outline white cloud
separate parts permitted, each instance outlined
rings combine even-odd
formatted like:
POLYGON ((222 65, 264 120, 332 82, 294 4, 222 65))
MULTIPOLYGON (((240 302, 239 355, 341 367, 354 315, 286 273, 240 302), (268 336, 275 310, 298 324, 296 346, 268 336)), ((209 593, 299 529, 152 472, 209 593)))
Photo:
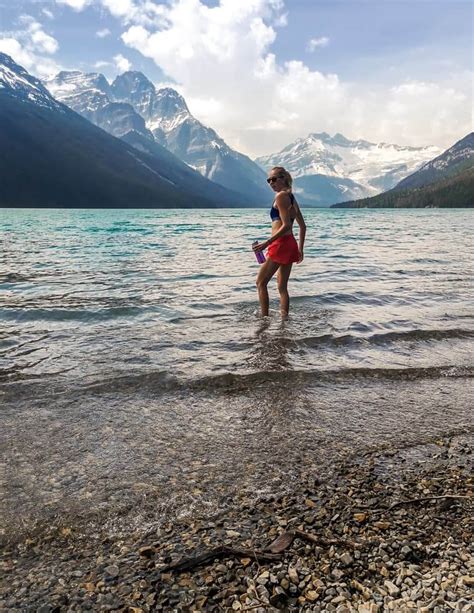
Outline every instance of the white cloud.
POLYGON ((42 14, 46 16, 49 19, 54 19, 54 15, 51 10, 47 9, 48 8, 43 8, 42 10, 42 14))
MULTIPOLYGON (((396 134, 401 142, 431 142, 436 144, 440 142, 447 146, 453 144, 453 133, 461 137, 465 135, 472 124, 471 108, 472 104, 472 94, 470 90, 473 75, 468 73, 452 75, 450 79, 441 83, 414 81, 409 81, 393 87, 389 91, 383 117, 378 118, 378 128, 382 138, 392 138, 396 134)), ((378 100, 382 106, 382 100, 378 100)))
POLYGON ((15 38, 1 36, 0 39, 0 52, 4 53, 10 56, 19 64, 25 67, 25 68, 34 64, 33 56, 25 49, 22 46, 15 38))
POLYGON ((118 54, 113 57, 116 67, 119 71, 120 72, 125 72, 131 69, 132 65, 130 61, 122 55, 118 54))
POLYGON ((59 4, 66 5, 78 12, 79 12, 92 5, 103 7, 109 11, 111 15, 119 19, 126 24, 132 23, 157 26, 162 24, 162 16, 166 12, 167 8, 156 0, 55 0, 59 4))
POLYGON ((101 2, 105 8, 107 8, 113 16, 120 18, 128 18, 132 17, 137 10, 137 6, 134 0, 101 0, 101 2))
POLYGON ((278 15, 278 17, 273 21, 273 25, 276 27, 284 27, 288 25, 288 13, 282 13, 278 15))
POLYGON ((42 77, 46 77, 59 70, 59 66, 55 60, 48 56, 54 55, 59 50, 59 45, 56 39, 43 30, 43 26, 32 17, 28 15, 21 15, 18 21, 25 29, 8 32, 0 32, 0 50, 9 55, 18 63, 30 72, 36 76, 42 77))
POLYGON ((310 39, 307 44, 307 50, 311 52, 315 51, 318 47, 326 47, 329 43, 329 38, 325 36, 322 37, 310 39))
POLYGON ((81 11, 87 6, 91 4, 95 0, 56 0, 56 3, 66 5, 70 7, 76 11, 81 11))
POLYGON ((99 38, 104 38, 110 35, 111 33, 110 29, 106 28, 105 28, 96 32, 96 36, 99 38))
MULTIPOLYGON (((314 131, 343 132, 347 137, 414 145, 430 144, 448 146, 468 131, 471 125, 471 73, 440 77, 436 82, 404 81, 389 87, 373 83, 369 85, 345 82, 336 75, 312 69, 296 58, 292 61, 280 62, 271 49, 279 30, 287 25, 287 17, 283 0, 221 0, 210 7, 201 0, 171 0, 158 4, 156 0, 56 0, 66 4, 84 7, 92 3, 105 8, 126 27, 121 37, 125 44, 152 59, 175 82, 187 101, 191 110, 200 120, 216 129, 230 144, 251 155, 258 155, 276 151, 294 139, 314 131)), ((327 36, 308 41, 308 50, 313 51, 330 43, 327 36)), ((126 70, 130 64, 122 55, 113 58, 119 70, 126 70)))
POLYGON ((53 54, 58 50, 59 46, 58 41, 43 31, 42 26, 38 23, 34 23, 30 28, 29 32, 31 37, 31 41, 36 51, 40 53, 53 54))
POLYGON ((106 61, 101 60, 103 61, 99 61, 95 62, 94 67, 95 68, 100 70, 101 69, 113 66, 114 65, 110 62, 106 61))

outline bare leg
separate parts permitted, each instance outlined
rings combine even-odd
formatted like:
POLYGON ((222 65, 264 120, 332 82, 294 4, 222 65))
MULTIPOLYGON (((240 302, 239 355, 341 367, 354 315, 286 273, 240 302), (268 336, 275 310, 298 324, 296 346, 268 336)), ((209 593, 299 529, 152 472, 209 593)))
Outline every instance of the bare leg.
POLYGON ((269 310, 269 299, 267 287, 268 283, 278 269, 280 265, 267 258, 265 263, 261 265, 256 281, 262 316, 268 316, 269 310))
POLYGON ((279 268, 277 277, 279 294, 280 294, 280 306, 281 314, 282 318, 287 317, 289 313, 289 309, 290 301, 288 290, 288 282, 292 268, 292 263, 285 265, 281 265, 279 268))

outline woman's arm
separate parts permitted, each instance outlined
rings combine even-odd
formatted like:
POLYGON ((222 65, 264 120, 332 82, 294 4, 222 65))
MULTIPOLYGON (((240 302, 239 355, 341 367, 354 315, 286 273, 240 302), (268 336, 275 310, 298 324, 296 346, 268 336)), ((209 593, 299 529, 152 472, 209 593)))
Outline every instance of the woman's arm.
POLYGON ((306 225, 300 208, 297 202, 295 200, 296 204, 296 216, 295 218, 298 224, 299 228, 299 246, 300 258, 299 262, 303 261, 304 257, 304 245, 306 233, 306 225))

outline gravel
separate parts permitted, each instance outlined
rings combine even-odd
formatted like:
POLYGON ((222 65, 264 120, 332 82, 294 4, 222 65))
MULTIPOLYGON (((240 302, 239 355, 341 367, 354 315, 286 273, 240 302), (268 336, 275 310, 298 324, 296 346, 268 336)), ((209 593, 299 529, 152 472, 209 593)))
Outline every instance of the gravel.
MULTIPOLYGON (((35 533, 6 543, 2 553, 2 609, 46 613, 66 611, 125 611, 136 613, 151 611, 288 611, 380 613, 384 611, 465 612, 473 610, 474 550, 472 539, 472 443, 456 446, 457 453, 441 453, 437 462, 402 463, 403 450, 375 451, 338 463, 331 478, 319 483, 317 475, 302 472, 301 479, 282 495, 243 501, 213 517, 198 516, 166 521, 144 533, 112 534, 98 524, 58 517, 35 533), (182 572, 172 567, 180 560, 191 559, 222 546, 248 551, 245 555, 222 554, 182 572), (284 532, 292 535, 274 559, 264 561, 259 555, 284 532)), ((436 442, 442 451, 451 449, 451 440, 447 438, 436 442)))

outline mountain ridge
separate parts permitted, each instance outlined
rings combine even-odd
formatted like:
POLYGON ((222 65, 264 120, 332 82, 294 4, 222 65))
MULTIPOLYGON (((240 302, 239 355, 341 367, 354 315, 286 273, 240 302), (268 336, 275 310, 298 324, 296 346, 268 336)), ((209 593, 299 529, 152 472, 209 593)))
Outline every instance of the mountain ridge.
POLYGON ((0 53, 0 125, 3 145, 0 151, 0 205, 16 207, 154 208, 195 207, 241 206, 246 204, 240 196, 212 183, 190 168, 156 143, 153 155, 139 150, 99 128, 61 102, 56 101, 37 79, 30 75, 7 55, 0 53))
POLYGON ((471 132, 435 158, 425 164, 416 172, 403 180, 390 190, 374 197, 334 204, 332 208, 441 208, 474 207, 474 133, 471 132))
POLYGON ((415 173, 405 178, 395 186, 395 189, 403 189, 415 187, 421 187, 440 180, 448 175, 453 175, 460 171, 474 159, 474 132, 471 132, 435 158, 425 164, 415 173))
POLYGON ((200 174, 216 183, 242 195, 248 203, 261 204, 267 201, 269 196, 265 181, 265 173, 248 157, 230 148, 213 129, 205 126, 191 114, 184 98, 175 90, 169 87, 157 90, 153 84, 142 72, 128 71, 119 76, 110 84, 98 78, 98 73, 81 73, 77 71, 63 72, 46 82, 46 86, 62 101, 97 125, 119 137, 124 137, 128 125, 140 125, 137 116, 144 120, 144 126, 137 130, 162 145, 200 174), (129 114, 118 124, 111 115, 118 112, 112 105, 117 103, 128 104, 129 114))
POLYGON ((334 190, 332 197, 338 201, 375 195, 381 191, 392 187, 403 178, 441 151, 436 147, 413 147, 382 143, 372 143, 364 139, 350 140, 339 132, 332 136, 326 132, 312 132, 308 136, 299 138, 286 146, 278 153, 260 157, 255 160, 263 167, 267 168, 277 165, 282 165, 290 171, 294 178, 295 192, 303 203, 329 206, 330 201, 324 199, 318 189, 323 190, 330 187, 334 190))

